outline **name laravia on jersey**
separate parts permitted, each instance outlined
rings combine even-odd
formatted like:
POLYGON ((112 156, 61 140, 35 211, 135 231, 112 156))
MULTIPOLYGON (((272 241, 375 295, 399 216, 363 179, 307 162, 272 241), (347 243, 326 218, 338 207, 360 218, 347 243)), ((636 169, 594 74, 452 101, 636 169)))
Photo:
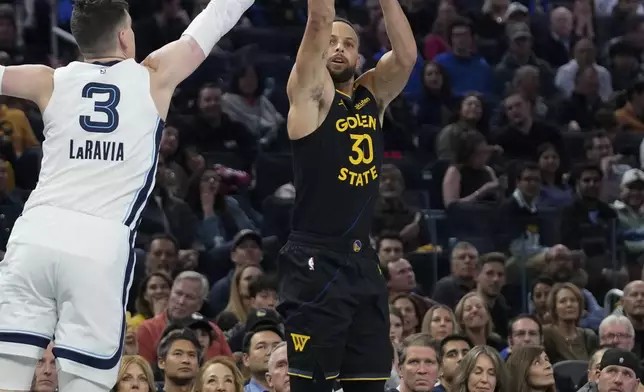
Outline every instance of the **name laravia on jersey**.
POLYGON ((124 143, 112 141, 97 141, 85 140, 84 145, 82 142, 74 141, 72 138, 69 143, 69 159, 88 160, 119 161, 124 161, 124 143))

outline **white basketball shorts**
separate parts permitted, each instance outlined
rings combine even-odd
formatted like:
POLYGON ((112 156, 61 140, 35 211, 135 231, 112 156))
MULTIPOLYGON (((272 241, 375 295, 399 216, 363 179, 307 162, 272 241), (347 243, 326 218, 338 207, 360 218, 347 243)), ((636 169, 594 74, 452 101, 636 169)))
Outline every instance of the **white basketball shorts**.
MULTIPOLYGON (((35 207, 19 218, 13 229, 4 259, 0 264, 0 353, 39 359, 50 341, 54 341, 54 353, 63 371, 110 388, 114 386, 123 349, 125 322, 125 307, 135 261, 132 247, 134 236, 126 226, 87 215, 49 207, 35 207)), ((11 377, 0 369, 0 390, 4 377, 11 377)))

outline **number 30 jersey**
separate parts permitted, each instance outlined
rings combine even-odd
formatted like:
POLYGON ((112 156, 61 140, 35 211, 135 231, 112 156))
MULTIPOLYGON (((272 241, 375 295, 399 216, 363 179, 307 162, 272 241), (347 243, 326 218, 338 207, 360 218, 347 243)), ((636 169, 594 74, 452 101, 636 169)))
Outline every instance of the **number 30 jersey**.
POLYGON ((43 114, 44 130, 43 156, 38 184, 26 203, 25 214, 34 207, 47 206, 70 210, 113 221, 117 221, 134 230, 155 182, 160 140, 164 124, 159 115, 150 93, 150 76, 147 69, 132 59, 107 63, 72 62, 68 66, 56 69, 53 78, 53 94, 43 114))
POLYGON ((294 182, 296 193, 292 229, 297 231, 325 236, 367 239, 372 225, 374 203, 378 197, 379 187, 379 177, 383 156, 383 136, 379 116, 379 109, 375 98, 368 89, 357 83, 351 98, 337 90, 327 116, 316 131, 300 139, 292 141, 294 169, 294 182))

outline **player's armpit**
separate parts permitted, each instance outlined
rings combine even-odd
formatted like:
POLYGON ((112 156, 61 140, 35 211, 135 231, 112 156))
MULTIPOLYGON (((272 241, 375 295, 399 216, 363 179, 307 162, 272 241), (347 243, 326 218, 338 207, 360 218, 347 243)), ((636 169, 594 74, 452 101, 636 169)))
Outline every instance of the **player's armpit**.
POLYGON ((384 111, 387 106, 402 92, 408 81, 415 63, 416 57, 413 61, 397 59, 393 52, 391 51, 384 54, 374 69, 368 71, 355 82, 365 85, 374 95, 377 100, 381 111, 384 111))
POLYGON ((1 94, 24 99, 35 102, 42 111, 47 105, 52 94, 54 85, 53 80, 53 76, 54 70, 48 66, 40 65, 21 65, 17 66, 10 66, 6 67, 2 79, 1 94))

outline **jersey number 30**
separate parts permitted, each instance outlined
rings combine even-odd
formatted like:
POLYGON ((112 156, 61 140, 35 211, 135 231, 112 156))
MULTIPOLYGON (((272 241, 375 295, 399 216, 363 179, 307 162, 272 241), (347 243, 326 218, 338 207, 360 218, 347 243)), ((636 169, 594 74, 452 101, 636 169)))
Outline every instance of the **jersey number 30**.
POLYGON ((115 131, 119 124, 119 115, 117 110, 117 106, 120 101, 120 89, 116 86, 111 84, 97 83, 94 82, 86 84, 83 88, 82 93, 82 98, 92 99, 94 102, 94 121, 91 115, 80 115, 79 122, 81 128, 88 132, 99 133, 109 133, 115 131))

